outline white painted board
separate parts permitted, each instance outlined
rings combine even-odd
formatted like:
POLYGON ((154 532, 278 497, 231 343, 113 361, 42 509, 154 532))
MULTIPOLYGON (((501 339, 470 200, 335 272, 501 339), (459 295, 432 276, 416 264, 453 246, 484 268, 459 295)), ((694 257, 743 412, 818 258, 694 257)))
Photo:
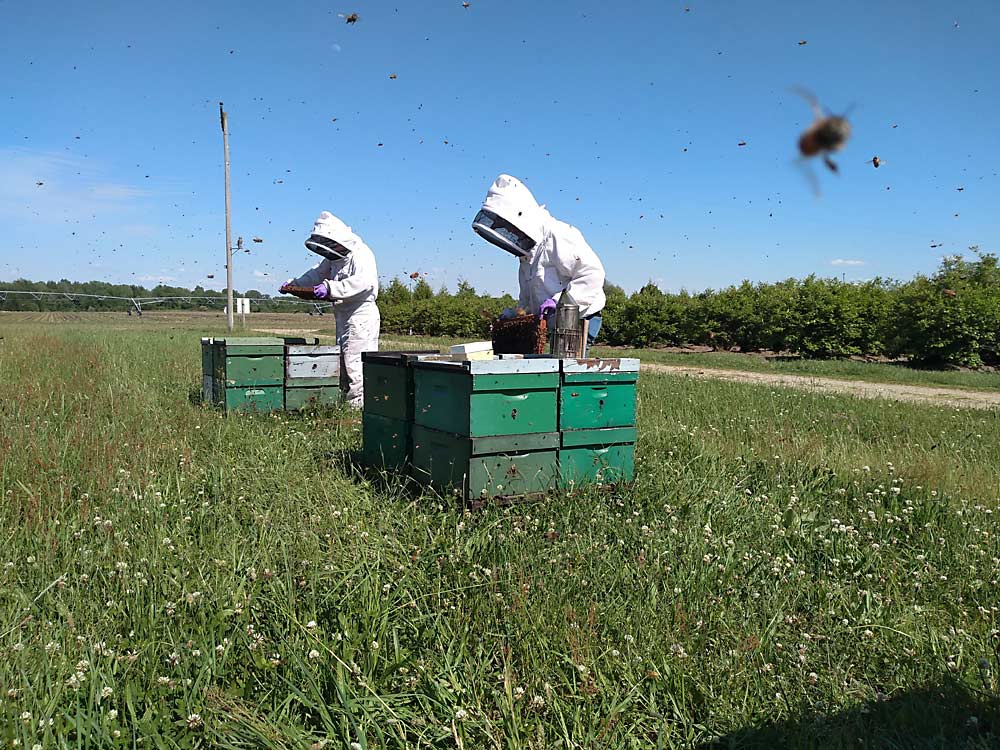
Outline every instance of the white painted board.
POLYGON ((287 379, 304 378, 323 378, 339 376, 340 368, 339 354, 335 356, 308 356, 294 355, 286 357, 286 375, 287 379))

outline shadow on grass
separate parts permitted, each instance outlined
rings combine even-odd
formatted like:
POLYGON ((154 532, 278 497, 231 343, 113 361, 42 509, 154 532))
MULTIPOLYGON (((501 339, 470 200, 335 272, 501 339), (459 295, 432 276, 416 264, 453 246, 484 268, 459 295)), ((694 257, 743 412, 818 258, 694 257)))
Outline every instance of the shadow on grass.
POLYGON ((817 714, 761 726, 742 728, 701 746, 698 750, 750 750, 780 748, 874 750, 981 750, 1000 748, 1000 702, 997 695, 972 690, 956 680, 946 680, 937 684, 897 695, 852 709, 829 715, 817 714))

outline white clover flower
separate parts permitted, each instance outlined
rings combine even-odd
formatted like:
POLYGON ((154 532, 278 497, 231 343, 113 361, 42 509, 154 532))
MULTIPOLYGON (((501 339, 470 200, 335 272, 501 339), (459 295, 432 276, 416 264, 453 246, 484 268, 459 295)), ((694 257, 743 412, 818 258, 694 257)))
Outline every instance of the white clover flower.
POLYGON ((110 686, 106 686, 101 689, 100 695, 101 699, 105 699, 110 698, 113 694, 113 690, 110 686))
POLYGON ((197 729, 203 727, 203 721, 201 716, 197 713, 191 713, 187 718, 187 725, 189 729, 197 729))
POLYGON ((107 715, 108 719, 112 721, 116 719, 118 715, 118 713, 117 709, 110 709, 107 713, 107 715))
POLYGON ((308 629, 314 629, 317 627, 317 623, 315 620, 311 620, 307 622, 306 627, 308 629))
POLYGON ((308 652, 308 659, 313 660, 320 658, 320 653, 317 649, 313 649, 308 652))
POLYGON ((460 708, 455 711, 455 720, 462 721, 468 718, 468 713, 464 709, 460 708))

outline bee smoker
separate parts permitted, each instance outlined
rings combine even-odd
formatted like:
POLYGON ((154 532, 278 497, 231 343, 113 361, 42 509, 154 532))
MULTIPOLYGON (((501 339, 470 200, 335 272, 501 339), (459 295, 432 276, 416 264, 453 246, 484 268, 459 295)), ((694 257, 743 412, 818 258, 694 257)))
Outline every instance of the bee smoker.
POLYGON ((584 344, 585 340, 580 315, 580 309, 568 292, 564 290, 557 304, 554 317, 554 325, 551 332, 551 356, 558 358, 582 358, 584 354, 584 344))

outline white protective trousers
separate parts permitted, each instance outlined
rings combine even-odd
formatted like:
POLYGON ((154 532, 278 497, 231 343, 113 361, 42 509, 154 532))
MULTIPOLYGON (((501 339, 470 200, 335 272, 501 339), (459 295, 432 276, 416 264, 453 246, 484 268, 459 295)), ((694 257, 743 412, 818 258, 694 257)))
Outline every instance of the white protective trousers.
POLYGON ((363 409, 363 368, 361 354, 367 351, 378 351, 380 330, 380 313, 374 301, 368 301, 354 308, 343 302, 335 307, 337 342, 340 348, 340 387, 346 401, 352 408, 363 409))

